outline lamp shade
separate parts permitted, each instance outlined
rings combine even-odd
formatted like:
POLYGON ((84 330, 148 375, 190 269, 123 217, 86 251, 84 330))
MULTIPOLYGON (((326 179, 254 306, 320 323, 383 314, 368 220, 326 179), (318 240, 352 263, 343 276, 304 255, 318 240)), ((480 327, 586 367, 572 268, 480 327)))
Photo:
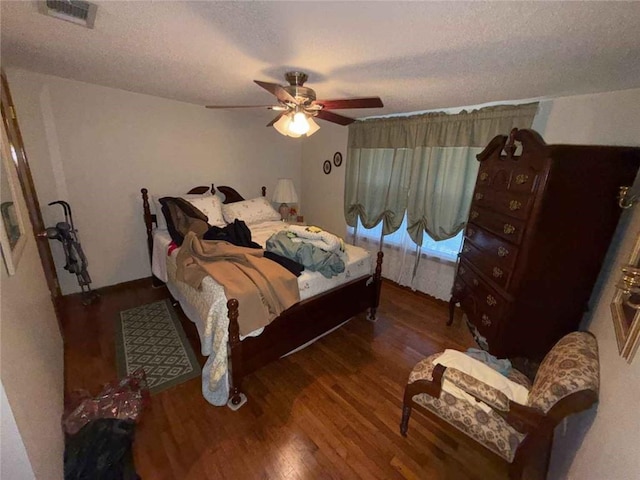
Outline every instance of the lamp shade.
POLYGON ((313 118, 314 117, 310 117, 309 116, 308 121, 310 127, 306 135, 308 137, 312 135, 320 129, 320 127, 315 121, 313 118))
POLYGON ((294 187, 293 180, 289 178, 280 178, 277 183, 273 194, 272 201, 275 203, 294 203, 298 202, 298 197, 294 187))
POLYGON ((295 138, 304 137, 308 137, 312 135, 320 129, 320 126, 314 121, 313 117, 302 112, 292 112, 281 115, 280 118, 272 126, 282 135, 295 138))

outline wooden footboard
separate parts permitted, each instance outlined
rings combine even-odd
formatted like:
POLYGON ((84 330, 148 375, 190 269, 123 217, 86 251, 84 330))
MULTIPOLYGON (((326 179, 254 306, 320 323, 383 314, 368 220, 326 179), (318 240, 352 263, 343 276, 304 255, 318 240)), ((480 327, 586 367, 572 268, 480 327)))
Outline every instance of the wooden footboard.
POLYGON ((229 324, 229 342, 231 361, 231 384, 230 393, 232 405, 238 405, 241 401, 241 389, 243 377, 327 332, 359 313, 369 310, 368 318, 374 321, 380 295, 383 253, 378 251, 375 273, 339 286, 322 294, 300 302, 287 310, 267 326, 259 336, 246 338, 240 342, 238 321, 239 311, 239 303, 235 298, 227 301, 229 324))

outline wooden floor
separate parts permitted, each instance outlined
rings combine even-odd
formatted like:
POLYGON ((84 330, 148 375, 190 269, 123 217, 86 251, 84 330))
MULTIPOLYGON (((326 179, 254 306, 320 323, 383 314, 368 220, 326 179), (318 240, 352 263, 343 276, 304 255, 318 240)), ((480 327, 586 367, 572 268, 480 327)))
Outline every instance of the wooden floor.
MULTIPOLYGON (((423 357, 446 348, 465 349, 474 342, 458 316, 452 327, 446 327, 446 305, 385 281, 377 323, 368 322, 363 315, 354 318, 346 325, 303 350, 271 364, 245 378, 244 389, 250 401, 237 412, 208 404, 202 396, 199 377, 155 395, 137 428, 134 449, 136 469, 144 480, 181 479, 481 479, 504 478, 504 470, 493 460, 486 460, 462 441, 447 435, 436 425, 417 412, 412 415, 407 439, 399 433, 403 389, 412 366, 423 357)), ((149 279, 106 289, 98 303, 84 308, 77 297, 66 297, 63 307, 64 314, 66 391, 83 388, 97 394, 102 384, 116 378, 114 328, 119 311, 167 297, 166 289, 153 289, 149 279)), ((180 311, 183 325, 196 353, 200 351, 196 328, 180 311)))

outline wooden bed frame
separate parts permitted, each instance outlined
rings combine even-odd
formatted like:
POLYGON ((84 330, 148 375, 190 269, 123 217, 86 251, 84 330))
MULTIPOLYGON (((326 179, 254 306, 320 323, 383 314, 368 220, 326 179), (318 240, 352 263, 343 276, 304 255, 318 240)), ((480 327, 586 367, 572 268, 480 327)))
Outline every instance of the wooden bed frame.
MULTIPOLYGON (((368 310, 368 319, 374 322, 380 296, 383 254, 380 250, 377 254, 377 260, 374 274, 354 280, 296 304, 287 310, 265 327, 263 333, 256 337, 250 337, 240 340, 238 319, 239 301, 232 298, 227 301, 229 323, 230 381, 230 398, 232 406, 238 406, 242 401, 242 382, 244 377, 252 372, 333 329, 353 316, 368 310)), ((157 216, 151 213, 147 188, 141 189, 149 255, 152 256, 153 240, 152 233, 157 216)), ((217 190, 225 196, 224 204, 245 200, 234 188, 220 185, 217 190)), ((191 189, 188 194, 206 193, 209 189, 213 195, 216 189, 212 183, 210 188, 205 185, 191 189)), ((266 188, 262 186, 262 196, 266 195, 266 188)), ((154 282, 162 282, 154 277, 154 282)))

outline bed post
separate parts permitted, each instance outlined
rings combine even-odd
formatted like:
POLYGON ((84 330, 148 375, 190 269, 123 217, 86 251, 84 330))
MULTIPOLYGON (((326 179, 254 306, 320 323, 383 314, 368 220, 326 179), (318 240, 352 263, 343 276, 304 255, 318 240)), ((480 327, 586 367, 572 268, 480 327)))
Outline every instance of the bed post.
MULTIPOLYGON (((147 237, 147 242, 150 264, 152 263, 153 241, 153 237, 152 232, 153 228, 154 216, 155 215, 151 214, 148 196, 148 191, 145 187, 141 189, 143 204, 143 214, 147 237)), ((152 273, 152 287, 159 287, 165 284, 152 273)))
POLYGON ((152 258, 153 240, 152 233, 153 225, 148 197, 148 191, 146 188, 142 188, 141 190, 143 202, 143 211, 144 221, 146 229, 148 250, 149 257, 150 261, 152 258))
POLYGON ((239 304, 238 300, 232 298, 227 302, 229 325, 229 342, 231 362, 231 382, 230 397, 231 405, 238 407, 242 400, 241 391, 241 386, 243 374, 242 357, 242 344, 239 335, 238 312, 239 304))
POLYGON ((373 277, 374 289, 374 296, 372 306, 369 310, 367 317, 369 321, 376 321, 376 311, 379 304, 382 281, 382 266, 384 254, 381 250, 377 254, 377 258, 375 272, 373 277))

